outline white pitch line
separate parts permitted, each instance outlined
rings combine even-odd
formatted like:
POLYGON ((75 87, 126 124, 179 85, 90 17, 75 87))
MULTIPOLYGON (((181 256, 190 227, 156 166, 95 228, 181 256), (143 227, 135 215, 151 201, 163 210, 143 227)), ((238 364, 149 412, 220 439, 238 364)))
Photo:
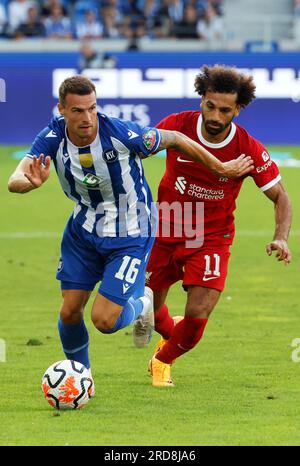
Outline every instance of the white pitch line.
MULTIPOLYGON (((56 232, 0 232, 0 239, 19 239, 52 238, 62 238, 63 232, 60 233, 56 232)), ((255 230, 241 230, 236 232, 236 236, 249 237, 267 237, 273 235, 273 231, 255 230)), ((290 233, 290 236, 300 236, 300 230, 295 230, 290 233)))

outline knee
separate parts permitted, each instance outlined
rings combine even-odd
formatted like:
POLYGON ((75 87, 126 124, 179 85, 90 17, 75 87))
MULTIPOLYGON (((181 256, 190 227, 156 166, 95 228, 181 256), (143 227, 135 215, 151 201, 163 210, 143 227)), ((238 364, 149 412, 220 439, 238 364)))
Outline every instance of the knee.
POLYGON ((106 316, 98 316, 92 315, 92 321, 96 329, 100 331, 102 333, 110 333, 111 331, 114 327, 116 319, 106 316))
POLYGON ((185 312, 185 315, 189 317, 198 318, 208 319, 210 315, 213 310, 213 307, 208 304, 201 304, 203 303, 191 306, 187 305, 185 312))
POLYGON ((78 323, 83 317, 83 309, 82 307, 72 306, 64 304, 63 304, 60 311, 60 315, 61 321, 65 324, 69 324, 78 323))

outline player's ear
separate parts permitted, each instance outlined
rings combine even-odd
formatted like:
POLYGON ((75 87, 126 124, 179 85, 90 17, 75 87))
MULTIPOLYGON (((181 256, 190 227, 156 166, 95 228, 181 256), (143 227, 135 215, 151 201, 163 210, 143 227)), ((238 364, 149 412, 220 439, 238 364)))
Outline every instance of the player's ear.
POLYGON ((237 117, 239 115, 241 108, 241 106, 239 105, 237 105, 234 113, 234 117, 237 117))
POLYGON ((60 102, 58 102, 57 107, 59 111, 60 114, 63 115, 64 115, 64 108, 60 102))

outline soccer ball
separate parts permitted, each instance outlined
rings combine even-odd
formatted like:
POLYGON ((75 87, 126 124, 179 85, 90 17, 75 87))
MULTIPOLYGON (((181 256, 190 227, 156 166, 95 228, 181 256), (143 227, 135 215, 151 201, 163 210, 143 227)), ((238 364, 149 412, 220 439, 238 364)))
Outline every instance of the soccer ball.
POLYGON ((91 396, 93 388, 93 381, 90 372, 85 366, 78 362, 71 360, 63 360, 54 363, 45 372, 42 379, 42 390, 45 397, 49 404, 54 408, 64 410, 79 409, 86 405, 91 396))

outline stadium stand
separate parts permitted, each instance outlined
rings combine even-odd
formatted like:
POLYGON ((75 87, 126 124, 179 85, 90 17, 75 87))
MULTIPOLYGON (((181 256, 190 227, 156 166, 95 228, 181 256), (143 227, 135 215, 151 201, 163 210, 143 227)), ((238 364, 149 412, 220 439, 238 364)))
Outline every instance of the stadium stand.
MULTIPOLYGON (((79 49, 78 41, 86 40, 99 41, 97 45, 102 52, 108 50, 174 50, 174 41, 176 41, 176 50, 185 49, 188 44, 189 50, 243 50, 246 44, 252 41, 261 41, 265 43, 280 43, 281 50, 297 48, 300 43, 300 0, 274 0, 270 3, 258 0, 186 0, 23 0, 0 0, 0 39, 21 39, 30 38, 31 43, 26 50, 34 49, 34 39, 45 39, 44 50, 56 49, 55 43, 51 45, 51 40, 65 39, 59 44, 65 51, 79 49), (108 47, 106 41, 112 44, 108 47), (189 44, 183 42, 189 40, 189 44)), ((39 48, 44 41, 39 40, 39 48)), ((2 46, 0 40, 0 50, 4 50, 2 46)))
POLYGON ((271 41, 290 38, 292 34, 294 0, 272 0, 271 5, 270 2, 263 2, 260 0, 251 0, 251 3, 247 0, 226 0, 223 6, 225 27, 227 36, 231 38, 235 38, 240 41, 258 40, 271 41))
POLYGON ((29 0, 0 0, 0 34, 4 37, 15 38, 17 29, 21 25, 28 25, 32 28, 36 23, 34 34, 25 34, 23 36, 57 38, 71 39, 94 38, 123 38, 144 37, 155 38, 166 37, 206 39, 209 34, 202 31, 210 29, 210 23, 214 23, 211 18, 215 16, 219 18, 222 14, 223 0, 106 0, 102 1, 90 0, 86 1, 58 0, 35 1, 29 0))

